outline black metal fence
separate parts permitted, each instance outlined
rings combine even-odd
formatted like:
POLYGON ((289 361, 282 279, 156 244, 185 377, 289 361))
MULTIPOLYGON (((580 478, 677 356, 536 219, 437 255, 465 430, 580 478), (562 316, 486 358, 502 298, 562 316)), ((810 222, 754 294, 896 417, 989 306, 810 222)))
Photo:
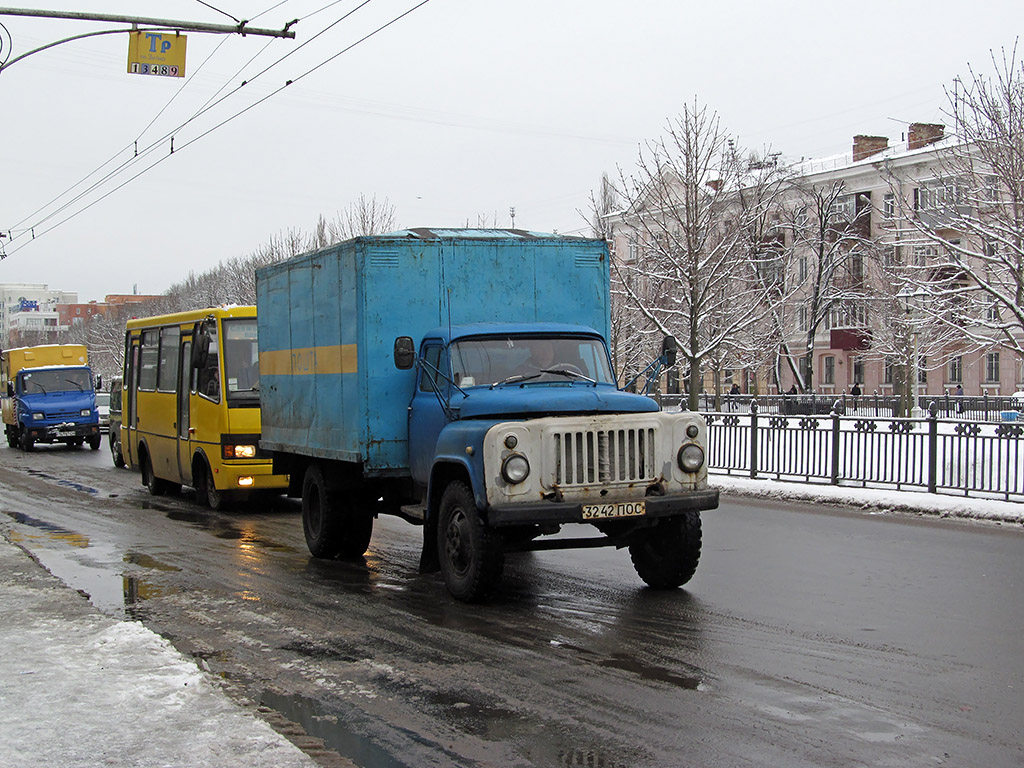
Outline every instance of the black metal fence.
POLYGON ((826 415, 815 412, 796 414, 762 411, 759 399, 747 403, 744 412, 713 412, 704 414, 708 424, 709 469, 712 473, 861 487, 892 488, 971 497, 1024 501, 1024 422, 1006 421, 992 422, 942 418, 938 402, 931 403, 924 418, 877 417, 866 413, 843 415, 839 406, 826 415))
MULTIPOLYGON (((700 412, 749 413, 755 400, 761 414, 797 415, 830 415, 838 402, 840 414, 879 417, 894 417, 900 410, 900 397, 874 394, 855 397, 849 394, 835 395, 808 394, 790 395, 720 395, 703 393, 699 396, 700 412)), ((1024 397, 1004 396, 959 396, 948 393, 942 396, 923 395, 918 398, 917 406, 924 415, 934 402, 940 416, 971 421, 1003 422, 1018 419, 1017 414, 1024 409, 1024 397)), ((663 407, 686 407, 686 395, 661 395, 657 398, 663 407)))

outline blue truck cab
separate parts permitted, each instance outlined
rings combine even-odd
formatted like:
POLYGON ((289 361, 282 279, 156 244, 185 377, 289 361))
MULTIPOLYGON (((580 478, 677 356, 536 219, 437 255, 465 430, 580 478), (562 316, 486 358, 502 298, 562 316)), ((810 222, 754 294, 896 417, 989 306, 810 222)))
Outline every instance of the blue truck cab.
POLYGON ((7 382, 2 404, 3 419, 8 446, 31 451, 37 443, 63 442, 70 446, 79 446, 86 442, 95 451, 102 444, 95 395, 96 385, 91 368, 86 363, 86 349, 80 345, 45 345, 4 350, 0 367, 0 377, 7 382), (83 364, 62 364, 67 361, 77 361, 83 364))
POLYGON ((420 571, 441 571, 450 593, 468 602, 484 598, 499 582, 507 552, 601 546, 628 548, 637 573, 650 586, 672 589, 690 580, 698 564, 701 542, 700 511, 718 506, 718 492, 707 487, 705 422, 695 413, 662 413, 652 399, 619 389, 607 349, 610 309, 607 247, 602 241, 508 230, 417 230, 356 239, 256 271, 263 429, 261 447, 273 454, 276 472, 289 473, 302 500, 304 533, 312 555, 361 557, 368 545, 374 516, 392 513, 424 527, 420 571), (567 527, 588 529, 588 536, 553 536, 567 527))

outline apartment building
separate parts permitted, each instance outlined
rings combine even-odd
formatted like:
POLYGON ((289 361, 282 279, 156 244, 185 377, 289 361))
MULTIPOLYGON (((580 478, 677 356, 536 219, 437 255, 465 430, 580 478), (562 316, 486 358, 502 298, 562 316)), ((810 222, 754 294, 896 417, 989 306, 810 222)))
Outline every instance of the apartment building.
MULTIPOLYGON (((705 363, 704 388, 708 392, 737 382, 744 392, 772 393, 790 391, 793 386, 828 396, 849 392, 856 386, 864 394, 894 395, 907 391, 905 379, 916 380, 918 396, 950 393, 1007 395, 1024 388, 1021 358, 1007 347, 967 343, 967 335, 948 325, 942 335, 929 333, 938 323, 929 323, 922 303, 930 299, 923 291, 896 290, 895 270, 904 265, 923 276, 938 258, 943 241, 957 245, 971 234, 956 231, 953 217, 945 215, 957 201, 947 162, 957 146, 940 124, 912 123, 897 142, 881 136, 855 135, 849 153, 785 164, 786 191, 775 198, 770 248, 779 253, 779 268, 785 272, 785 311, 779 312, 787 353, 773 365, 749 366, 739 354, 731 363, 719 356, 713 382, 705 363), (834 190, 826 210, 827 231, 814 246, 798 235, 802 226, 814 227, 807 219, 807 190, 834 190), (816 249, 836 248, 829 258, 843 262, 830 278, 825 312, 812 302, 816 249), (905 318, 912 333, 904 337, 903 348, 885 337, 905 318), (814 328, 812 358, 804 356, 810 329, 814 328)), ((621 214, 609 216, 613 257, 620 265, 637 265, 643 258, 636 215, 665 215, 661 212, 633 214, 633 223, 621 214)), ((666 392, 677 388, 677 378, 665 381, 666 392)), ((649 204, 633 210, 653 211, 649 204)))

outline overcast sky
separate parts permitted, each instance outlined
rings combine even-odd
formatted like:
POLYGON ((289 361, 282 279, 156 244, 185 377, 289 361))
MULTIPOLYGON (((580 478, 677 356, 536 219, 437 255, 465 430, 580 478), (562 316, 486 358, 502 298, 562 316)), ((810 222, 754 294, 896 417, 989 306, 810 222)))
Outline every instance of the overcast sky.
MULTIPOLYGON (((35 54, 0 72, 0 230, 13 232, 0 267, 0 282, 34 282, 99 300, 109 293, 162 293, 173 283, 226 259, 245 256, 287 230, 312 231, 319 215, 331 219, 362 195, 392 202, 399 226, 509 226, 512 206, 517 228, 571 233, 586 227, 580 214, 603 173, 632 167, 639 143, 658 136, 686 102, 707 104, 745 147, 773 149, 791 157, 821 157, 848 151, 855 133, 885 135, 899 142, 909 121, 943 122, 944 87, 973 68, 991 72, 991 50, 1012 49, 1024 15, 1020 0, 985 2, 804 2, 640 0, 432 0, 348 52, 339 53, 420 0, 373 0, 317 38, 317 34, 360 5, 356 0, 214 1, 209 4, 256 27, 279 28, 297 17, 296 40, 189 33, 185 80, 127 74, 127 34, 88 37, 35 54), (183 127, 207 103, 215 106, 183 127)), ((54 1, 14 7, 130 14, 220 24, 232 19, 194 0, 139 4, 113 0, 54 1)), ((66 37, 120 25, 3 16, 1 59, 66 37)))

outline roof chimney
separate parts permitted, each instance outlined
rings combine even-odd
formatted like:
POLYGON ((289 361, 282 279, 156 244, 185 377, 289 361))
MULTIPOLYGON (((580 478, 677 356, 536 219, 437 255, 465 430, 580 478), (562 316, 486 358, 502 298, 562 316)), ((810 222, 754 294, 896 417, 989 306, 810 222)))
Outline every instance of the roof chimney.
POLYGON ((921 148, 939 141, 944 137, 944 126, 940 124, 912 123, 909 125, 908 142, 907 149, 910 150, 921 148))
POLYGON ((879 136, 855 135, 853 138, 853 162, 857 162, 878 153, 883 151, 888 148, 888 138, 879 136))

